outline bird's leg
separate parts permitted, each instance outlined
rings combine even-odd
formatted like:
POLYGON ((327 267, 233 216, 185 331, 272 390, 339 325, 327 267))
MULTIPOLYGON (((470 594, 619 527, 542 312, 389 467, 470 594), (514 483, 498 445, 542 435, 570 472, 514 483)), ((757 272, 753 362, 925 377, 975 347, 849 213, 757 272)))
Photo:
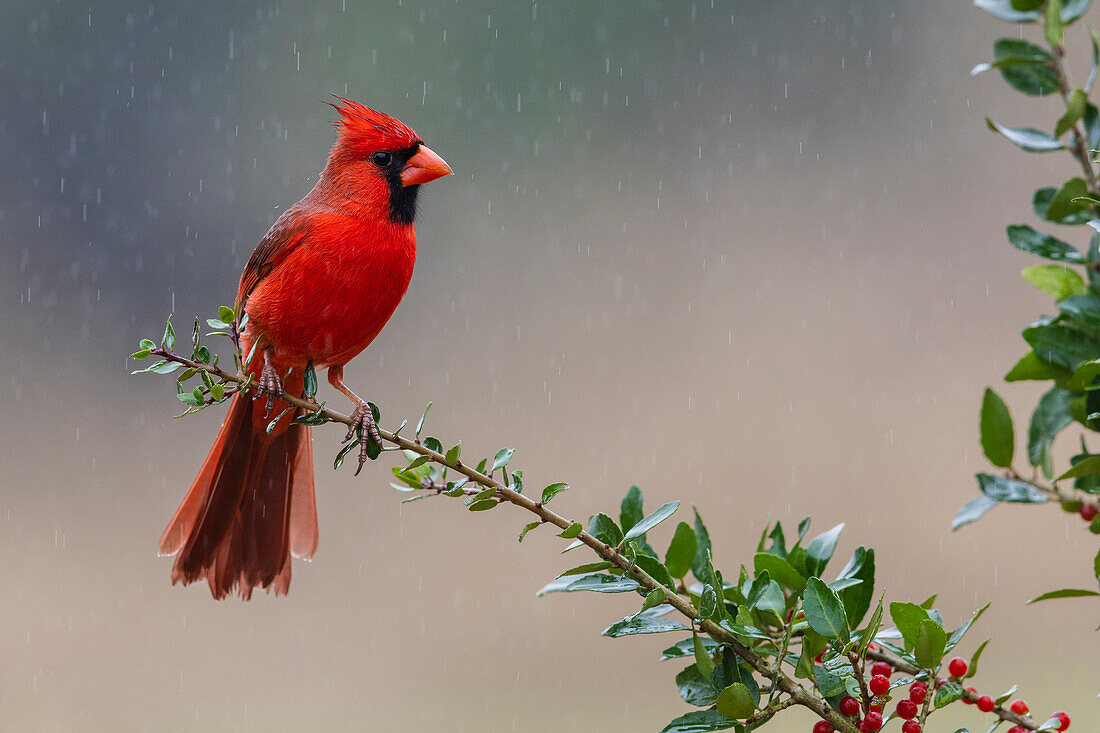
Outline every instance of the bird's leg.
POLYGON ((343 442, 350 441, 356 434, 358 428, 365 436, 360 445, 358 474, 367 459, 367 435, 373 437, 379 447, 383 443, 369 405, 343 383, 343 365, 335 365, 328 368, 328 379, 329 383, 355 403, 355 408, 351 414, 351 425, 343 442))
POLYGON ((257 399, 262 391, 267 393, 267 401, 265 415, 265 419, 269 416, 272 410, 273 404, 272 398, 282 394, 283 390, 279 374, 277 370, 271 362, 271 349, 264 349, 264 365, 261 372, 258 383, 259 389, 254 393, 253 400, 257 399))

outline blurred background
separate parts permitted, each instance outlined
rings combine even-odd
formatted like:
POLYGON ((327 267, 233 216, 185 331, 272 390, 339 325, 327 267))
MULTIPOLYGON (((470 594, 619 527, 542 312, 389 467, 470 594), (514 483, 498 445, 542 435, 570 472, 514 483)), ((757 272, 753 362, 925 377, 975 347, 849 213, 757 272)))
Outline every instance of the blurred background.
MULTIPOLYGON (((1004 507, 953 535, 952 514, 977 492, 972 473, 986 468, 976 432, 979 400, 1025 349, 1017 332, 1051 303, 1016 274, 1034 260, 1007 245, 1005 224, 1032 222, 1030 192, 1074 173, 1069 155, 1027 156, 984 128, 986 113, 1008 124, 1050 127, 1058 103, 1017 96, 994 74, 968 76, 999 36, 1019 33, 963 2, 844 1, 591 4, 420 0, 238 3, 14 2, 0 30, 0 470, 0 727, 12 730, 244 730, 655 731, 686 710, 672 681, 678 662, 656 662, 672 635, 606 640, 598 632, 637 607, 636 597, 564 593, 536 600, 535 590, 573 563, 548 531, 514 542, 527 517, 505 508, 472 516, 445 498, 401 506, 385 457, 358 476, 329 468, 342 434, 336 427, 315 432, 321 544, 313 563, 295 563, 290 596, 214 602, 205 586, 173 587, 155 543, 194 475, 223 418, 218 409, 181 421, 170 378, 129 375, 138 338, 159 335, 169 312, 182 329, 232 300, 243 261, 278 214, 312 188, 333 138, 330 92, 349 96, 406 120, 457 172, 423 189, 417 268, 409 294, 380 338, 347 369, 349 385, 380 404, 389 428, 434 400, 427 431, 482 456, 508 444, 531 486, 570 481, 556 508, 579 519, 617 505, 631 483, 643 488, 650 509, 676 497, 700 508, 725 568, 749 561, 765 520, 813 518, 816 532, 847 521, 833 572, 859 543, 878 548, 879 581, 893 600, 921 600, 935 592, 951 626, 991 599, 995 603, 962 651, 991 636, 978 684, 993 695, 1017 681, 1036 714, 1065 707, 1084 731, 1097 719, 1097 605, 1085 598, 1024 607, 1025 600, 1058 586, 1090 587, 1095 540, 1076 518, 1048 508, 1004 507)), ((1023 423, 1038 394, 1027 384, 1001 388, 1023 423)), ((960 707, 936 723, 988 727, 975 709, 960 707)), ((809 731, 811 717, 793 712, 768 731, 809 731)), ((1088 47, 1082 26, 1068 40, 1079 54, 1088 47)), ((1073 55, 1071 76, 1081 84, 1088 66, 1073 55)), ((663 550, 673 525, 650 536, 663 550)))

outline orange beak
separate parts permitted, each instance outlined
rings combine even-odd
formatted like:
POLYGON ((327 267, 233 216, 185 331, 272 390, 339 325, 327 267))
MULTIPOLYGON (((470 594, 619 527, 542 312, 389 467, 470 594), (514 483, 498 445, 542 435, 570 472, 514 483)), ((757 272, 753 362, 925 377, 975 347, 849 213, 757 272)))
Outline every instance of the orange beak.
POLYGON ((438 155, 425 145, 421 144, 417 153, 408 160, 400 176, 402 185, 404 187, 426 183, 453 173, 448 164, 438 155))

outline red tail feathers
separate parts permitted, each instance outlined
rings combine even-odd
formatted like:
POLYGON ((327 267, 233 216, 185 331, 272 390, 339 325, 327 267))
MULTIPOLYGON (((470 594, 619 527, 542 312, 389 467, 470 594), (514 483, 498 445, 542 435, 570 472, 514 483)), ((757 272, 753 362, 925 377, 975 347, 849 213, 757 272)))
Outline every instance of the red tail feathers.
MULTIPOLYGON (((290 424, 294 410, 283 417, 270 435, 266 429, 270 418, 264 419, 264 397, 256 401, 238 395, 233 398, 228 415, 196 479, 162 535, 159 546, 160 554, 178 554, 172 570, 172 581, 188 584, 205 577, 215 598, 221 599, 235 589, 246 601, 257 586, 282 595, 287 592, 291 575, 290 555, 309 559, 317 548, 318 532, 312 466, 311 428, 290 424)), ((286 404, 277 401, 274 413, 280 412, 286 404)))

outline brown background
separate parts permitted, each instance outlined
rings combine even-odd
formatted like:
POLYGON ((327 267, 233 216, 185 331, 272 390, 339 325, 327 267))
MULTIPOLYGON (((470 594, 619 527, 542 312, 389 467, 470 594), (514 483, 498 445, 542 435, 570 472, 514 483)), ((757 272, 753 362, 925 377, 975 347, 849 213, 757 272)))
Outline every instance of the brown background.
MULTIPOLYGON (((994 694, 1018 680, 1037 713, 1067 707, 1082 731, 1098 720, 1096 604, 1085 599, 1025 607, 1023 601, 1053 587, 1090 585, 1095 538, 1058 510, 1009 507, 954 535, 948 523, 983 468, 975 422, 981 394, 1023 352, 1018 330, 1050 303, 1016 275, 1030 260, 1003 241, 1006 223, 1031 222, 1030 192, 1074 173, 1068 156, 1026 156, 984 129, 985 113, 1011 124, 1053 125, 1057 103, 1014 96, 995 75, 968 77, 998 36, 1018 33, 961 2, 684 3, 617 5, 331 0, 306 11, 291 3, 220 10, 213 4, 10 4, 0 36, 0 295, 0 728, 15 730, 656 730, 685 710, 672 683, 676 662, 655 662, 669 636, 607 640, 598 631, 633 610, 631 596, 533 596, 568 563, 548 531, 514 542, 526 517, 505 509, 473 516, 446 499, 401 506, 383 459, 358 477, 328 468, 340 437, 336 428, 316 433, 321 545, 314 563, 296 564, 290 597, 214 603, 204 588, 172 588, 154 543, 205 454, 221 417, 215 410, 178 422, 169 379, 129 376, 126 355, 174 309, 180 327, 231 299, 242 263, 276 214, 310 189, 332 138, 327 93, 340 92, 401 116, 450 162, 457 174, 424 189, 418 267, 407 299, 377 342, 348 368, 349 383, 381 404, 389 427, 435 400, 428 430, 474 454, 512 445, 531 485, 570 480, 556 507, 578 518, 614 507, 632 482, 644 488, 650 508, 677 497, 701 509, 726 568, 748 560, 767 516, 793 524, 811 514, 817 531, 847 521, 840 555, 863 543, 878 548, 879 580, 891 599, 920 600, 933 593, 952 624, 989 600, 995 603, 963 650, 990 636, 979 685, 994 694)), ((1038 392, 1020 385, 1003 388, 1021 423, 1038 392)), ((809 717, 793 712, 774 731, 808 731, 809 717)), ((984 730, 982 717, 962 707, 950 721, 984 730)))

